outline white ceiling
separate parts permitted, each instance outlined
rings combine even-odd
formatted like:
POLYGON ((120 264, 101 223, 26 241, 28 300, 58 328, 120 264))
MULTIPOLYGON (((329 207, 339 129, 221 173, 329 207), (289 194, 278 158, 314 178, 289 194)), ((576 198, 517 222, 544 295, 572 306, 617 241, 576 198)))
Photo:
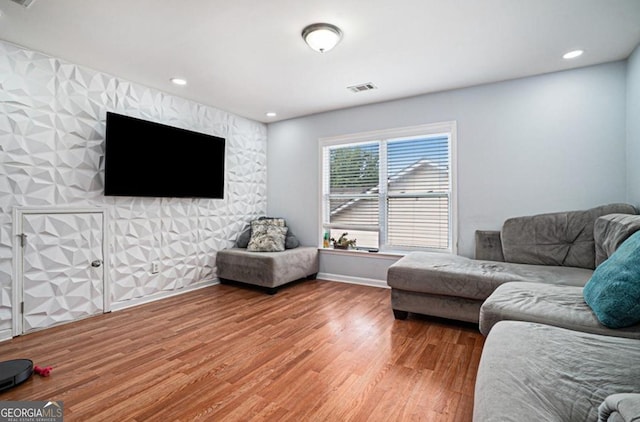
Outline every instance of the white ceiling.
POLYGON ((37 0, 27 9, 9 0, 0 0, 0 38, 57 57, 263 122, 275 121, 319 112, 601 63, 627 58, 640 41, 640 0, 231 0, 37 0), (344 34, 342 41, 334 50, 324 54, 317 53, 304 44, 300 34, 304 26, 317 22, 329 22, 341 28, 344 34), (353 94, 345 87, 366 82, 374 83, 380 89, 353 94), (572 61, 562 60, 561 54, 576 48, 585 49, 585 55, 572 61), (175 86, 168 81, 175 76, 187 78, 188 86, 175 86), (278 112, 277 118, 265 117, 267 111, 278 112))

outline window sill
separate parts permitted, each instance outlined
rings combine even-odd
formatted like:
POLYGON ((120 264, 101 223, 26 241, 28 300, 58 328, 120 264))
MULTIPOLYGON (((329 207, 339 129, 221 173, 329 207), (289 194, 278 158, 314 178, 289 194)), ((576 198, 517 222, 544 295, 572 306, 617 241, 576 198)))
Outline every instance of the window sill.
POLYGON ((397 251, 371 252, 366 250, 350 249, 339 249, 318 247, 319 252, 323 254, 338 255, 344 255, 358 257, 374 258, 391 259, 397 259, 402 257, 407 254, 407 252, 397 251))

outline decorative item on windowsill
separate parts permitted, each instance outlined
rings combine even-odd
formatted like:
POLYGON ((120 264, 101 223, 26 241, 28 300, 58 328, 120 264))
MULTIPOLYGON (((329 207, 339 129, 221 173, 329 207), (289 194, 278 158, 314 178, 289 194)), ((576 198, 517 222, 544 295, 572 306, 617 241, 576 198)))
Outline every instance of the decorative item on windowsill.
POLYGON ((350 248, 351 247, 355 248, 356 244, 356 239, 351 240, 347 238, 348 232, 344 232, 339 238, 337 241, 335 238, 330 238, 333 243, 334 250, 335 249, 341 249, 345 250, 350 248))

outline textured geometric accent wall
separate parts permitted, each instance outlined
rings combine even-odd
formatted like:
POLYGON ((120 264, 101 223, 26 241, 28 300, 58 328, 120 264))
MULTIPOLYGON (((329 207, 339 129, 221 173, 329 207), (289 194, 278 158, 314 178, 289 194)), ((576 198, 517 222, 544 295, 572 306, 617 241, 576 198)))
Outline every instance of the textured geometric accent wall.
POLYGON ((0 331, 11 328, 13 248, 15 243, 12 233, 12 209, 17 206, 42 207, 107 207, 110 219, 107 233, 109 240, 111 301, 115 306, 131 300, 186 287, 216 277, 215 252, 233 245, 236 236, 249 220, 266 212, 266 126, 222 111, 0 41, 0 331), (107 110, 226 138, 226 166, 225 199, 124 198, 103 196, 105 118, 107 110), (151 261, 160 262, 160 274, 150 274, 151 261))

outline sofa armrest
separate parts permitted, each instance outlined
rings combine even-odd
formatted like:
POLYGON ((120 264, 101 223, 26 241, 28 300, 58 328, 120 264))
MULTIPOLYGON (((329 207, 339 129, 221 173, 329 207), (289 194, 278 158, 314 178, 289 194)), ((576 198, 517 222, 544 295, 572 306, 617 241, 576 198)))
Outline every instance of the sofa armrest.
POLYGON ((499 231, 490 231, 476 230, 475 235, 476 248, 475 251, 475 259, 482 260, 497 261, 504 262, 504 257, 502 249, 501 235, 499 231))
POLYGON ((628 214, 610 214, 597 218, 594 225, 595 257, 597 266, 610 257, 624 241, 637 231, 640 230, 640 216, 628 214))
POLYGON ((632 422, 640 419, 640 394, 634 393, 621 393, 608 396, 598 408, 599 421, 615 421, 632 422))

